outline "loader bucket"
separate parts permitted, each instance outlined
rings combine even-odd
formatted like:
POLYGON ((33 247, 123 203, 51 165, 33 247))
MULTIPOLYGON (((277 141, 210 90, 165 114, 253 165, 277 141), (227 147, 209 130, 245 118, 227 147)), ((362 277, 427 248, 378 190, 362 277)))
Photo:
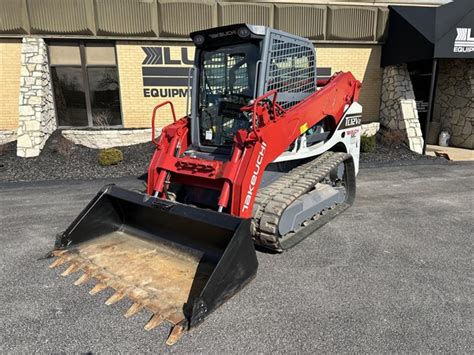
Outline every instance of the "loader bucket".
POLYGON ((228 215, 168 201, 157 199, 111 185, 107 185, 98 193, 68 228, 58 236, 53 254, 56 258, 51 267, 68 264, 62 275, 66 276, 77 271, 84 272, 74 284, 78 285, 93 278, 98 281, 89 294, 95 294, 109 287, 116 291, 106 302, 109 306, 127 296, 133 303, 124 316, 128 317, 146 308, 154 314, 144 328, 150 330, 166 320, 174 326, 166 343, 170 345, 175 343, 185 331, 201 323, 205 317, 238 291, 255 276, 258 265, 250 231, 250 220, 245 220, 228 215))

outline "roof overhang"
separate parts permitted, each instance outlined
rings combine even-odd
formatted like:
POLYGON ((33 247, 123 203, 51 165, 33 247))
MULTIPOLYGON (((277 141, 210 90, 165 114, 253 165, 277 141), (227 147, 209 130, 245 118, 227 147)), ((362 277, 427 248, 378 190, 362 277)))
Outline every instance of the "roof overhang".
POLYGON ((435 58, 474 58, 474 0, 456 0, 455 1, 436 8, 428 7, 390 6, 388 37, 382 49, 382 66, 390 65, 435 58))

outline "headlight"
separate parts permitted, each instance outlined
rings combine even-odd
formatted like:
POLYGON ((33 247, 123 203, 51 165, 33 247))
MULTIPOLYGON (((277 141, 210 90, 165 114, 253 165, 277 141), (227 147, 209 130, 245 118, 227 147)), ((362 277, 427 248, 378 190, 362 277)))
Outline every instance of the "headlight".
POLYGON ((240 27, 237 31, 238 36, 242 38, 246 38, 246 37, 250 36, 250 30, 246 27, 240 27))
POLYGON ((205 37, 202 35, 197 35, 193 38, 193 42, 197 45, 202 45, 204 42, 205 41, 205 37))

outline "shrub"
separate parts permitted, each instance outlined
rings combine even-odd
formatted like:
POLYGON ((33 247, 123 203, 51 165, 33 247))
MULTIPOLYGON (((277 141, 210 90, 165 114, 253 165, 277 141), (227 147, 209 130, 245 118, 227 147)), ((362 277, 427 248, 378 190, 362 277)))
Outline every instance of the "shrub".
POLYGON ((371 136, 366 136, 362 135, 361 138, 361 143, 360 141, 361 146, 360 148, 362 153, 370 153, 374 151, 376 146, 376 137, 375 135, 371 136))
POLYGON ((98 161, 101 166, 108 166, 115 165, 119 163, 123 160, 123 155, 122 151, 116 148, 110 148, 102 150, 101 150, 98 157, 98 161))

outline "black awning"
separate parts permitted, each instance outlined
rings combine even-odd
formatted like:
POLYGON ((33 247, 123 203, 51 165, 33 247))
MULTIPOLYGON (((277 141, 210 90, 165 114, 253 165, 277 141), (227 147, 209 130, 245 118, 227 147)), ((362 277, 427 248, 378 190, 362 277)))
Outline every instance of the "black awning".
POLYGON ((387 40, 383 46, 382 51, 382 66, 397 64, 420 60, 433 58, 434 48, 434 34, 435 12, 436 8, 430 7, 418 7, 390 6, 389 21, 389 27, 387 40))
POLYGON ((474 0, 453 0, 455 1, 436 8, 432 7, 390 6, 388 38, 382 49, 382 66, 404 63, 433 58, 474 58, 474 0))
POLYGON ((455 0, 454 2, 447 4, 436 9, 436 22, 435 37, 436 39, 434 53, 434 57, 439 58, 474 58, 474 0, 455 0))

